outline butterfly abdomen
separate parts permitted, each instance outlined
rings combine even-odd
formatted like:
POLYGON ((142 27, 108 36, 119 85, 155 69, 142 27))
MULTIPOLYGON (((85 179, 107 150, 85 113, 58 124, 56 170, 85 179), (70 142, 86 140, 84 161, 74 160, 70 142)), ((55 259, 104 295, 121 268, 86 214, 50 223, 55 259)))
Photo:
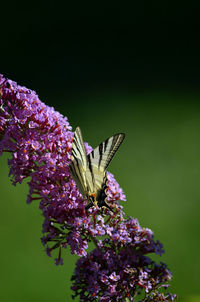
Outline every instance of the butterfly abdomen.
POLYGON ((107 195, 106 191, 108 187, 107 186, 105 182, 102 186, 102 188, 99 192, 96 199, 97 201, 98 208, 99 207, 105 207, 109 209, 109 210, 113 212, 113 211, 107 203, 106 201, 107 195))

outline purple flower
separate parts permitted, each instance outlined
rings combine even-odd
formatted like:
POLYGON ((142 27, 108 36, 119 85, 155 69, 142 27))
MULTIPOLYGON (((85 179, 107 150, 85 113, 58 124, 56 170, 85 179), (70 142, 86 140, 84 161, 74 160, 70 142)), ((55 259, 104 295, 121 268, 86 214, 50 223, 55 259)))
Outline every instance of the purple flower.
POLYGON ((111 280, 116 282, 117 281, 121 278, 120 277, 118 274, 117 276, 115 272, 113 272, 109 277, 111 280))
POLYGON ((172 295, 161 295, 162 299, 158 300, 150 300, 154 295, 158 295, 158 289, 162 287, 166 287, 166 283, 171 279, 171 274, 164 263, 157 264, 148 257, 143 255, 143 253, 131 246, 107 246, 107 242, 102 246, 97 248, 77 261, 75 272, 72 278, 73 284, 72 289, 74 292, 74 297, 79 296, 81 301, 93 301, 94 284, 98 291, 98 297, 99 301, 125 301, 126 297, 130 301, 134 301, 134 297, 145 292, 145 299, 139 301, 172 301, 176 297, 172 295), (167 296, 168 300, 165 300, 167 296))

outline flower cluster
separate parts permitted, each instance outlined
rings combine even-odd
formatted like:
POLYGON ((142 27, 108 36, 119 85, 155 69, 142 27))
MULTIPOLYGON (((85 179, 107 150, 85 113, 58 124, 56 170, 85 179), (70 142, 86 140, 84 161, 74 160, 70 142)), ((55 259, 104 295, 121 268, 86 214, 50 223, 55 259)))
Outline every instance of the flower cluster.
POLYGON ((148 229, 141 228, 136 219, 129 219, 123 222, 115 233, 118 237, 118 240, 106 239, 103 242, 99 241, 95 250, 78 260, 74 274, 72 278, 73 283, 72 290, 75 292, 74 297, 80 295, 80 301, 105 301, 103 302, 114 301, 133 301, 136 296, 144 296, 142 301, 174 301, 177 296, 168 294, 166 295, 159 293, 158 289, 168 287, 167 283, 171 278, 171 274, 164 263, 157 264, 145 255, 149 253, 163 254, 162 245, 158 242, 154 242, 153 233, 148 229), (126 224, 127 227, 125 232, 121 232, 126 224), (122 237, 120 235, 124 233, 122 237), (126 238, 124 241, 122 238, 126 238))
MULTIPOLYGON (((43 244, 54 243, 50 248, 47 244, 47 252, 50 256, 52 249, 59 247, 65 247, 69 244, 72 252, 80 256, 86 255, 87 243, 90 236, 99 236, 105 233, 105 225, 96 224, 88 215, 85 209, 86 202, 78 190, 75 183, 69 174, 70 152, 72 147, 73 133, 67 119, 57 112, 40 101, 36 93, 24 87, 19 86, 14 82, 6 79, 0 76, 0 135, 1 139, 0 144, 0 153, 5 152, 11 152, 12 157, 9 161, 10 170, 10 174, 13 178, 13 184, 21 183, 23 179, 30 177, 29 185, 28 204, 34 200, 39 200, 41 209, 45 218, 43 226, 43 231, 44 235, 42 239, 43 244)), ((108 173, 108 194, 110 200, 115 203, 116 207, 120 212, 120 206, 116 203, 118 199, 125 200, 125 196, 112 174, 108 173)), ((86 144, 87 151, 89 152, 93 149, 86 144)), ((60 257, 55 262, 62 263, 60 257)))
MULTIPOLYGON (((143 287, 148 294, 143 301, 172 301, 174 296, 165 296, 157 291, 160 286, 171 278, 165 264, 157 265, 146 257, 147 253, 163 254, 162 245, 154 240, 152 231, 141 227, 136 219, 126 219, 122 206, 117 202, 125 199, 125 195, 111 173, 107 172, 108 186, 107 193, 109 202, 114 210, 113 212, 95 207, 85 210, 87 202, 80 193, 70 174, 69 168, 73 138, 73 134, 67 118, 41 102, 35 92, 19 85, 15 82, 6 79, 0 74, 0 155, 4 152, 8 152, 12 155, 8 162, 13 184, 21 183, 24 179, 28 178, 29 191, 27 202, 38 201, 44 217, 42 242, 46 247, 47 254, 51 256, 53 250, 58 249, 56 264, 62 264, 61 252, 63 248, 69 245, 72 253, 82 256, 77 263, 76 271, 73 277, 74 282, 73 289, 76 295, 80 295, 82 301, 93 301, 97 299, 101 301, 123 301, 126 296, 131 300, 143 287), (88 242, 94 241, 97 247, 93 252, 87 255, 88 242), (102 236, 107 238, 101 241, 102 236)), ((85 142, 87 154, 93 149, 85 142)))

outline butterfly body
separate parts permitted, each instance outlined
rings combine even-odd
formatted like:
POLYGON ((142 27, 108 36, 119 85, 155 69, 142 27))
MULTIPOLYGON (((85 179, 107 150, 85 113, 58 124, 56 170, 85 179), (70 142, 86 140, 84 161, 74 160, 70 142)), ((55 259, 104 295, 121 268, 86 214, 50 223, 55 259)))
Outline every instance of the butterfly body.
POLYGON ((102 185, 102 189, 98 191, 97 195, 95 194, 91 194, 89 197, 90 202, 89 203, 86 207, 86 209, 88 209, 94 205, 96 205, 101 208, 103 207, 103 206, 108 208, 111 212, 112 210, 108 204, 107 204, 106 200, 107 196, 106 192, 107 186, 108 185, 104 184, 102 185))
POLYGON ((94 205, 101 207, 106 207, 112 211, 110 207, 107 203, 107 193, 106 195, 107 187, 107 180, 106 169, 123 140, 125 136, 123 133, 117 134, 109 138, 103 142, 89 154, 87 155, 81 132, 80 128, 78 126, 75 131, 72 146, 71 160, 70 167, 71 174, 78 187, 80 192, 83 196, 87 198, 88 202, 87 209, 94 205))

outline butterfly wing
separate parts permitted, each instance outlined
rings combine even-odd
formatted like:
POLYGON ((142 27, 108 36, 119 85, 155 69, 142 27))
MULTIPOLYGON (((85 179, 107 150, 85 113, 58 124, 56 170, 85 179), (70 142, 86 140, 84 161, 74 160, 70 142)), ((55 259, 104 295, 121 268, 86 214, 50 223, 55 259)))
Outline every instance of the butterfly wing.
POLYGON ((82 137, 81 131, 79 127, 77 127, 74 133, 74 136, 72 145, 72 149, 70 167, 69 165, 71 174, 79 189, 80 193, 84 196, 86 196, 87 190, 87 185, 86 172, 88 168, 86 151, 85 148, 82 137))
POLYGON ((102 185, 105 184, 106 180, 106 169, 119 147, 123 141, 125 136, 125 134, 121 133, 119 133, 107 139, 103 142, 97 147, 87 156, 88 160, 88 162, 91 165, 94 177, 94 191, 98 192, 97 191, 102 189, 102 185))

